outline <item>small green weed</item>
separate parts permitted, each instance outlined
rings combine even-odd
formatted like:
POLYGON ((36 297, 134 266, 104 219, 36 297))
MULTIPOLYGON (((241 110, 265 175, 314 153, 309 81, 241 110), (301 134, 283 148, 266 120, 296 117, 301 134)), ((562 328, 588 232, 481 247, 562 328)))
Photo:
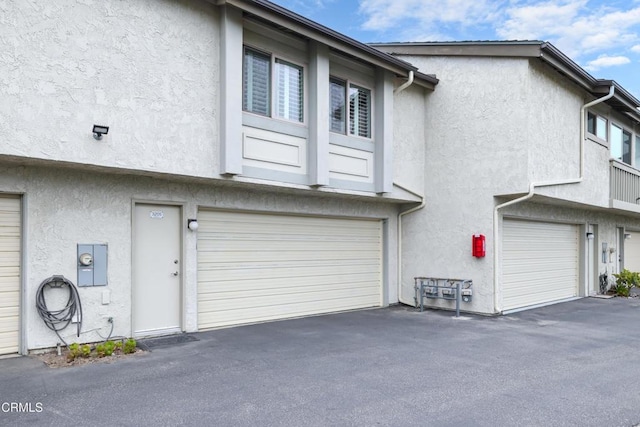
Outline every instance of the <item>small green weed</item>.
POLYGON ((134 339, 130 338, 124 344, 123 352, 126 354, 130 354, 135 352, 137 343, 134 339))
POLYGON ((88 344, 86 344, 81 347, 81 356, 84 358, 89 358, 91 354, 91 346, 88 344))
POLYGON ((77 343, 71 343, 68 348, 69 350, 67 354, 67 361, 70 362, 74 361, 75 359, 81 355, 80 345, 77 343))
POLYGON ((109 356, 113 355, 116 346, 115 342, 111 341, 108 341, 104 343, 104 352, 105 356, 109 356))
POLYGON ((636 272, 632 272, 626 269, 622 269, 624 270, 620 273, 612 275, 616 278, 616 282, 612 289, 617 296, 628 297, 630 293, 631 288, 640 286, 640 273, 636 272))
POLYGON ((106 356, 105 346, 102 342, 101 344, 97 344, 95 349, 96 351, 97 356, 101 358, 106 356))

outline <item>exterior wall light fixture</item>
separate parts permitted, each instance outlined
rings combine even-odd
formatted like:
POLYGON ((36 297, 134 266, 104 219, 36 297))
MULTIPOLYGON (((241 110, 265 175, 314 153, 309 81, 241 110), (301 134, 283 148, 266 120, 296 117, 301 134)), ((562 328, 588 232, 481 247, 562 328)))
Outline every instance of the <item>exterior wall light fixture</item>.
POLYGON ((188 219, 188 229, 195 232, 198 229, 199 225, 196 219, 188 219))
POLYGON ((586 236, 588 240, 593 240, 594 238, 594 233, 590 232, 588 232, 587 231, 586 236))
POLYGON ((631 239, 631 234, 629 233, 624 233, 624 240, 628 240, 631 239))
POLYGON ((94 139, 98 140, 102 140, 102 135, 104 135, 108 134, 109 128, 108 126, 94 125, 92 130, 94 139))

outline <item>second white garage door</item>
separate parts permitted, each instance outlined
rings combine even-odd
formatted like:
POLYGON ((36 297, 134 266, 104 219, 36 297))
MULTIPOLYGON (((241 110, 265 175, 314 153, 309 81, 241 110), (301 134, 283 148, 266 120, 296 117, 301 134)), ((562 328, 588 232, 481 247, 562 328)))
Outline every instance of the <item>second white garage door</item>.
POLYGON ((236 212, 200 210, 198 217, 198 329, 204 329, 361 308, 380 306, 382 299, 382 227, 381 221, 236 212))
POLYGON ((624 268, 629 270, 633 272, 640 272, 640 232, 634 232, 626 231, 629 235, 629 239, 624 239, 624 268))
POLYGON ((574 225, 505 219, 503 223, 502 266, 502 279, 503 311, 570 298, 577 296, 579 263, 578 238, 578 227, 574 225))

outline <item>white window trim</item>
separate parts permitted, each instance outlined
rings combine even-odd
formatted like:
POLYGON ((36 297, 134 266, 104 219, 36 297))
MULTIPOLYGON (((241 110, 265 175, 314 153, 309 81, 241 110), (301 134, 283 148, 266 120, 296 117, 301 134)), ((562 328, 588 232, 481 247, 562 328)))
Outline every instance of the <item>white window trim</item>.
POLYGON ((307 76, 306 67, 302 64, 271 52, 271 80, 272 78, 271 87, 272 91, 271 96, 271 114, 270 118, 283 121, 302 125, 306 124, 308 112, 307 105, 308 92, 307 89, 307 76), (302 72, 303 85, 302 90, 302 120, 292 120, 277 116, 276 94, 277 88, 277 77, 276 66, 277 60, 296 66, 301 68, 302 72))
POLYGON ((270 56, 270 74, 271 78, 270 87, 270 115, 264 115, 256 113, 242 109, 242 113, 250 114, 269 119, 283 122, 306 126, 308 121, 308 72, 306 64, 286 56, 265 49, 259 46, 245 43, 243 46, 243 60, 247 48, 261 53, 270 56), (276 59, 302 68, 303 87, 302 112, 302 121, 285 119, 276 115, 276 98, 275 93, 277 89, 276 59))
POLYGON ((611 150, 609 152, 611 158, 627 165, 636 169, 640 170, 640 165, 634 165, 635 159, 635 138, 638 134, 635 133, 632 128, 624 125, 620 122, 616 120, 609 119, 608 133, 609 143, 610 147, 613 147, 613 141, 611 141, 611 137, 612 133, 611 128, 614 126, 621 129, 623 136, 626 131, 630 136, 630 152, 631 164, 625 162, 621 159, 614 158, 612 155, 611 150))
POLYGON ((345 133, 336 132, 332 130, 330 126, 329 127, 330 133, 344 136, 350 138, 355 138, 364 141, 373 142, 375 139, 375 90, 369 85, 360 83, 359 81, 343 77, 336 74, 330 74, 330 79, 340 80, 345 83, 345 99, 346 103, 345 110, 345 117, 346 121, 345 126, 345 133), (370 91, 370 137, 364 137, 349 133, 349 89, 352 85, 370 91))
POLYGON ((591 110, 587 110, 585 120, 585 133, 588 139, 602 145, 610 150, 610 145, 609 141, 610 133, 610 126, 611 122, 609 116, 601 114, 596 111, 591 110), (605 139, 599 137, 595 134, 589 132, 588 125, 588 119, 589 113, 593 114, 596 118, 600 117, 606 120, 606 130, 607 134, 605 139))

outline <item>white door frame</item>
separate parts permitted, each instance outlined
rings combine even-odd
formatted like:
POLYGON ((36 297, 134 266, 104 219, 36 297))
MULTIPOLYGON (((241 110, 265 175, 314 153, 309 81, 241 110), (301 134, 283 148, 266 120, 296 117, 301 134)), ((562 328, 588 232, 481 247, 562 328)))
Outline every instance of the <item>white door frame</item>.
MULTIPOLYGON (((133 338, 135 334, 134 316, 135 304, 134 290, 135 282, 135 271, 136 267, 134 260, 136 245, 136 240, 134 237, 136 230, 136 207, 142 205, 155 205, 173 207, 179 208, 179 245, 180 263, 177 270, 179 274, 179 313, 179 325, 175 331, 171 330, 164 331, 167 333, 173 332, 178 333, 184 331, 185 325, 185 282, 184 278, 185 274, 185 254, 184 233, 185 227, 181 226, 185 223, 185 202, 162 201, 145 199, 133 199, 131 206, 131 270, 130 307, 131 313, 130 334, 133 338)), ((145 336, 145 334, 136 334, 140 337, 145 336)))

